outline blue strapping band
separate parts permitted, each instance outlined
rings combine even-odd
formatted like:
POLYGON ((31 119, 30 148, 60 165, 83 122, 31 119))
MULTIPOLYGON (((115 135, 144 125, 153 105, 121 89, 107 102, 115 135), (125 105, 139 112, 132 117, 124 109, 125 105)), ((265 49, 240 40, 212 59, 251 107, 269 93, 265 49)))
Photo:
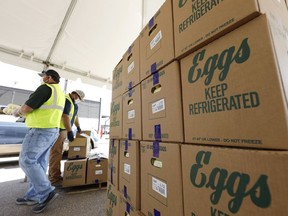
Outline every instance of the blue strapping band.
POLYGON ((128 131, 128 139, 131 140, 132 140, 132 128, 129 128, 128 131))
POLYGON ((157 72, 153 74, 153 85, 155 85, 159 83, 159 73, 157 72))
POLYGON ((128 151, 128 140, 125 140, 125 151, 128 151))
POLYGON ((149 29, 151 29, 154 25, 154 17, 152 17, 149 22, 148 25, 149 29))
POLYGON ((155 140, 157 141, 161 141, 161 126, 159 123, 158 125, 154 125, 154 135, 155 133, 154 137, 155 135, 155 140))
POLYGON ((131 205, 127 202, 126 203, 126 212, 130 214, 131 205))
POLYGON ((152 64, 150 68, 151 70, 151 74, 152 74, 156 72, 157 72, 157 67, 156 62, 152 64))
POLYGON ((153 144, 153 157, 159 158, 159 150, 160 152, 159 142, 158 141, 154 141, 153 144))
POLYGON ((110 181, 113 185, 113 167, 111 167, 110 170, 110 181))
POLYGON ((124 184, 124 196, 127 200, 127 188, 124 184))
POLYGON ((158 210, 154 209, 154 216, 161 216, 160 212, 158 210))

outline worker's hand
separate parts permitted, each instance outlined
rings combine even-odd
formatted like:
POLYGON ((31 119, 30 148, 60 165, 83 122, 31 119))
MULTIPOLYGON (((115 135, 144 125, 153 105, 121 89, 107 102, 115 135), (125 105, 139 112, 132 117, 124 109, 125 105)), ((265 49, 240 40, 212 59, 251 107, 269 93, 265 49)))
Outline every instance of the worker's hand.
POLYGON ((81 130, 80 126, 77 126, 77 129, 78 133, 81 133, 82 130, 81 130))
POLYGON ((72 131, 68 131, 67 133, 67 137, 70 142, 72 142, 74 139, 74 135, 72 131))
POLYGON ((16 108, 18 109, 14 109, 12 112, 12 115, 16 117, 19 117, 20 116, 19 109, 21 108, 16 108))

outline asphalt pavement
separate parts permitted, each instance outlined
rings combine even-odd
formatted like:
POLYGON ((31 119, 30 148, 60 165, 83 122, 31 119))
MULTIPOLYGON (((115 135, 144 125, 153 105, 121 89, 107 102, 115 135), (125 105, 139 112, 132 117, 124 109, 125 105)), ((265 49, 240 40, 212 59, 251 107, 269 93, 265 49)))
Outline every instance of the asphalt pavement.
MULTIPOLYGON (((89 216, 93 215, 98 216, 105 216, 106 188, 107 185, 103 184, 101 185, 93 185, 79 186, 57 189, 59 195, 57 199, 52 203, 47 208, 44 212, 38 215, 61 216, 73 215, 89 216)), ((28 188, 29 183, 24 181, 25 176, 18 164, 18 156, 13 158, 0 158, 0 216, 23 216, 36 215, 31 210, 32 206, 20 206, 15 204, 16 199, 23 196, 28 188)), ((103 148, 107 151, 107 145, 103 148)), ((98 149, 102 148, 99 145, 98 149)))

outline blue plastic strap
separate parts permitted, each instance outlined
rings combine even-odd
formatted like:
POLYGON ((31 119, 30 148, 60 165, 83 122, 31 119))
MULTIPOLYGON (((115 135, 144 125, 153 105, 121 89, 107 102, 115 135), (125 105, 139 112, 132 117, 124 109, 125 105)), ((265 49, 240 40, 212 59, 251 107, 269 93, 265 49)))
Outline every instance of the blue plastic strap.
POLYGON ((96 179, 95 182, 97 185, 99 183, 99 179, 96 179))
POLYGON ((128 140, 125 140, 125 151, 128 151, 128 140))
POLYGON ((128 51, 129 55, 130 54, 132 50, 132 46, 133 45, 129 46, 128 51))
POLYGON ((129 128, 128 131, 128 139, 131 140, 132 140, 132 128, 129 128))
POLYGON ((159 153, 160 149, 159 146, 159 142, 158 141, 154 141, 153 144, 153 157, 159 158, 157 157, 159 157, 159 153))
POLYGON ((154 209, 154 216, 161 216, 161 213, 156 209, 154 209))
POLYGON ((130 214, 131 205, 127 202, 126 203, 126 212, 130 214))
POLYGON ((154 135, 155 133, 154 137, 155 135, 155 140, 157 141, 161 141, 161 126, 159 123, 158 125, 154 125, 154 135))
POLYGON ((110 171, 110 181, 113 185, 113 166, 111 166, 110 171))
POLYGON ((159 73, 157 72, 153 74, 153 85, 155 85, 159 83, 159 73))
POLYGON ((151 74, 152 74, 156 72, 157 72, 157 67, 156 62, 152 64, 150 68, 151 70, 151 74))
POLYGON ((127 188, 124 184, 124 196, 127 200, 127 188))
POLYGON ((154 25, 154 18, 153 16, 150 20, 148 26, 150 30, 154 25))

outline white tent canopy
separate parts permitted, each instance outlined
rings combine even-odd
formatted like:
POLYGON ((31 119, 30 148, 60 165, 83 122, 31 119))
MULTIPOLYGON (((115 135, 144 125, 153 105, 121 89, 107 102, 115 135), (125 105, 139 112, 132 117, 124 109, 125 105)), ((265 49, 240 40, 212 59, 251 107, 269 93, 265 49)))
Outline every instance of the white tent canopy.
MULTIPOLYGON (((54 68, 60 73, 62 77, 73 80, 80 78, 82 82, 101 87, 105 85, 111 88, 112 72, 124 53, 137 37, 143 27, 160 7, 165 0, 8 0, 0 2, 0 61, 10 64, 30 69, 39 72, 46 68, 54 68)), ((1 70, 1 74, 6 72, 1 70)))

